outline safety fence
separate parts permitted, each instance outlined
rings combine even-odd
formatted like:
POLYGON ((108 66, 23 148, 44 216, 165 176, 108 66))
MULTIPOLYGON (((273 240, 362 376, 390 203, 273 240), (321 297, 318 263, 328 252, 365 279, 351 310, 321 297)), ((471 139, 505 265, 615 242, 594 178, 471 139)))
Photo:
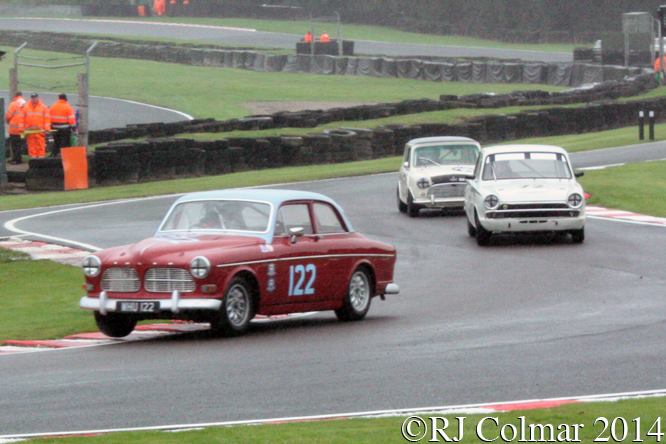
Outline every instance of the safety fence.
MULTIPOLYGON (((640 108, 654 110, 657 116, 666 116, 666 98, 621 103, 595 104, 583 107, 562 107, 504 115, 492 115, 476 117, 454 124, 437 123, 414 125, 390 125, 373 129, 343 128, 302 136, 286 136, 247 138, 229 138, 212 141, 199 141, 181 138, 166 137, 130 142, 117 142, 98 147, 94 154, 89 155, 91 183, 101 186, 200 176, 287 166, 322 164, 371 159, 399 155, 408 140, 419 137, 454 135, 471 137, 483 143, 499 142, 524 138, 591 132, 626 126, 633 123, 640 108)), ((60 159, 32 159, 25 179, 28 190, 63 190, 63 171, 60 159)))

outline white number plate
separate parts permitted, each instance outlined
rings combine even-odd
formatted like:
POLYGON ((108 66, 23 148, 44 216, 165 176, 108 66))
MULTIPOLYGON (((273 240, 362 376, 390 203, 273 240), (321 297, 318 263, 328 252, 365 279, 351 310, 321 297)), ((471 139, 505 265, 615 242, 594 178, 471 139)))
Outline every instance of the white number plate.
POLYGON ((117 311, 121 312, 134 313, 154 313, 159 311, 159 301, 119 301, 117 307, 117 311))

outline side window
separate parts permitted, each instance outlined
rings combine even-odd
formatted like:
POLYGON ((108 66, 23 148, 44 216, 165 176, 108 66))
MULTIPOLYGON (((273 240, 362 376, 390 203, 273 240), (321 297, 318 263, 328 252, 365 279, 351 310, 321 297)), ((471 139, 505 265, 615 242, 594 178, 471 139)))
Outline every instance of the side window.
POLYGON ((403 163, 407 163, 409 167, 410 162, 410 158, 411 150, 409 145, 406 145, 404 150, 403 163))
POLYGON ((296 227, 304 227, 304 234, 313 234, 313 229, 307 204, 289 204, 281 207, 277 216, 276 231, 275 235, 288 234, 290 229, 296 227))
POLYGON ((344 233, 346 231, 341 222, 336 211, 328 204, 316 203, 314 206, 314 212, 317 223, 317 232, 321 234, 344 233))

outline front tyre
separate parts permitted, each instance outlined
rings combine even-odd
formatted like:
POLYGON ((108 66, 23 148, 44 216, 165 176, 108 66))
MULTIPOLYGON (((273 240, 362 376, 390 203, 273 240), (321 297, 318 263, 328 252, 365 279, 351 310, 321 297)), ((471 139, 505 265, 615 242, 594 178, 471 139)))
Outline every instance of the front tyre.
POLYGON ((476 228, 473 226, 469 220, 468 218, 467 220, 467 227, 468 235, 473 238, 476 236, 477 232, 476 228))
POLYGON ((480 222, 478 216, 478 212, 477 214, 475 210, 475 225, 476 223, 475 231, 477 244, 480 246, 486 246, 489 244, 492 233, 484 228, 480 222))
POLYGON ((421 208, 419 205, 415 204, 412 196, 411 192, 408 192, 407 213, 409 217, 413 217, 414 218, 419 216, 420 208, 421 208))
POLYGON ((400 195, 399 188, 397 190, 397 203, 398 209, 400 213, 406 213, 408 208, 406 204, 400 199, 400 195))
POLYGON ((578 230, 572 230, 571 233, 573 243, 580 244, 584 242, 585 238, 585 233, 584 228, 582 228, 578 230))
POLYGON ((241 277, 235 277, 229 285, 222 302, 222 307, 215 317, 211 322, 211 329, 213 333, 225 336, 239 336, 246 332, 255 313, 254 300, 254 290, 247 280, 241 277))
POLYGON ((367 271, 362 268, 358 268, 353 274, 349 283, 347 296, 345 297, 343 305, 340 309, 334 311, 339 320, 344 321, 357 321, 363 319, 369 310, 373 293, 372 280, 367 271))
POLYGON ((95 312, 94 315, 97 326, 100 331, 107 336, 115 338, 120 338, 129 335, 135 328, 137 320, 126 315, 115 313, 108 313, 105 315, 100 314, 99 312, 95 312))

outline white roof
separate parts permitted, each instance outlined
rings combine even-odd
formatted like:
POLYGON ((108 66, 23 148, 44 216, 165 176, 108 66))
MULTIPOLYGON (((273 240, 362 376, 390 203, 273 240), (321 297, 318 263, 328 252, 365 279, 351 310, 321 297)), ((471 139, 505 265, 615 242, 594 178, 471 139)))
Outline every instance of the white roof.
POLYGON ((484 155, 503 153, 522 152, 549 152, 567 154, 567 151, 561 147, 550 145, 528 144, 510 144, 508 145, 499 145, 484 147, 482 151, 484 155))
POLYGON ((413 139, 408 142, 408 144, 413 146, 418 145, 440 143, 458 143, 462 142, 475 144, 478 145, 480 143, 473 139, 465 137, 451 136, 441 136, 437 137, 429 137, 413 139))

